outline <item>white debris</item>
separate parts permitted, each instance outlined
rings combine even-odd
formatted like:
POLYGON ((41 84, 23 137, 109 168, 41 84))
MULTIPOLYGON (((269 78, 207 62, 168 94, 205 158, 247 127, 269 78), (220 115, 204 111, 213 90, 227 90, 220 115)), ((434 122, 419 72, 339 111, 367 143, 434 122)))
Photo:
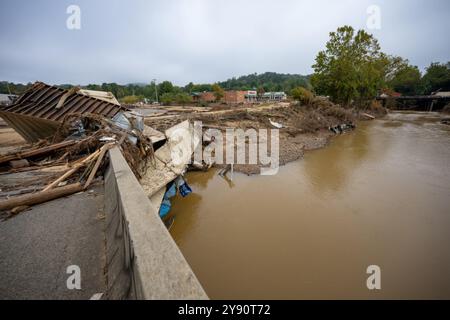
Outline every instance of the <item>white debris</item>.
POLYGON ((269 117, 269 121, 271 125, 279 129, 280 129, 284 126, 282 124, 272 121, 269 117))

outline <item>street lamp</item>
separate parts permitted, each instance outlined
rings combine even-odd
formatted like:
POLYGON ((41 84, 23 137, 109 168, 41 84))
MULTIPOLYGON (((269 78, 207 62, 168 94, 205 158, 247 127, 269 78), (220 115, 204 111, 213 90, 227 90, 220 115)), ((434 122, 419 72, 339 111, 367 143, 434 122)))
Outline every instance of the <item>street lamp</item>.
POLYGON ((153 82, 155 86, 155 91, 156 99, 156 103, 158 103, 158 94, 157 90, 156 79, 153 79, 153 82))

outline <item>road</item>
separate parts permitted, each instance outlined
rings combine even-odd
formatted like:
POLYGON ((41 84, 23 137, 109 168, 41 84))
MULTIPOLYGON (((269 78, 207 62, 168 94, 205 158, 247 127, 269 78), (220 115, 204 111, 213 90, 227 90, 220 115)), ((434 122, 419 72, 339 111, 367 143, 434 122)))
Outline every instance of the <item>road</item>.
POLYGON ((97 186, 92 191, 76 194, 69 197, 57 199, 34 207, 11 218, 0 222, 0 299, 88 299, 97 293, 105 292, 106 282, 104 271, 105 241, 104 236, 103 201, 103 186, 97 186), (76 265, 80 267, 81 275, 81 290, 74 289, 69 290, 66 283, 69 276, 66 268, 71 265, 76 265))

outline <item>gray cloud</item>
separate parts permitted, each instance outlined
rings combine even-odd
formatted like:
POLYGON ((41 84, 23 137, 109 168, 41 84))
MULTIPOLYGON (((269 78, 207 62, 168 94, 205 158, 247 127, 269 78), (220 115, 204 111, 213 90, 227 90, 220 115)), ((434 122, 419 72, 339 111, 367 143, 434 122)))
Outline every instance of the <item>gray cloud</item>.
POLYGON ((317 52, 323 48, 329 32, 344 24, 349 24, 357 28, 366 28, 367 6, 374 4, 381 7, 381 29, 372 32, 380 41, 383 51, 405 57, 423 70, 432 61, 450 61, 450 44, 448 38, 450 6, 449 1, 355 1, 317 1, 282 0, 278 1, 195 0, 165 1, 90 1, 86 0, 58 1, 44 1, 2 0, 0 7, 1 46, 0 53, 0 79, 21 82, 40 80, 52 83, 75 83, 80 84, 110 82, 126 83, 133 82, 148 82, 153 78, 170 80, 181 85, 190 82, 212 82, 249 73, 270 71, 309 74, 317 52), (80 5, 82 29, 75 31, 66 29, 66 7, 71 4, 80 5))

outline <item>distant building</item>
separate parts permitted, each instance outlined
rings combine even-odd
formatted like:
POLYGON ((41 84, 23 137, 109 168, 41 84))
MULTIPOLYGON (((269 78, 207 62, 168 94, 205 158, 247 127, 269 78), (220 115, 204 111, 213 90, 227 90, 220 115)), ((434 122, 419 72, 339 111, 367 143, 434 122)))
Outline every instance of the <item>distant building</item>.
POLYGON ((224 102, 228 104, 235 104, 244 103, 246 100, 246 95, 247 91, 231 90, 229 91, 225 91, 224 93, 224 97, 222 98, 222 102, 224 102))
POLYGON ((279 101, 286 100, 287 98, 287 96, 285 92, 266 92, 259 96, 259 98, 260 100, 265 101, 279 101))
POLYGON ((400 97, 401 95, 401 93, 396 92, 390 89, 389 89, 385 88, 387 89, 382 89, 381 92, 380 96, 381 98, 396 97, 400 97))
POLYGON ((212 102, 216 101, 216 98, 213 92, 209 92, 205 91, 206 92, 194 92, 191 94, 194 102, 212 102))
MULTIPOLYGON (((220 101, 227 104, 236 104, 243 103, 246 101, 246 97, 247 91, 231 90, 227 91, 224 91, 224 95, 220 101)), ((194 92, 191 94, 194 102, 206 102, 208 103, 212 102, 216 102, 216 98, 213 92, 210 92, 206 91, 204 92, 194 92)))
MULTIPOLYGON (((229 90, 224 92, 224 96, 220 101, 227 104, 240 104, 248 102, 265 101, 282 101, 287 99, 286 93, 282 92, 267 92, 259 96, 256 90, 249 90, 245 91, 241 90, 229 90)), ((216 100, 214 92, 194 92, 191 94, 194 102, 215 102, 216 100)))
POLYGON ((17 95, 7 94, 0 94, 0 105, 9 105, 13 103, 17 98, 18 97, 17 95))
POLYGON ((247 102, 256 102, 258 97, 257 92, 258 91, 252 90, 248 90, 250 91, 246 91, 245 98, 247 102))

